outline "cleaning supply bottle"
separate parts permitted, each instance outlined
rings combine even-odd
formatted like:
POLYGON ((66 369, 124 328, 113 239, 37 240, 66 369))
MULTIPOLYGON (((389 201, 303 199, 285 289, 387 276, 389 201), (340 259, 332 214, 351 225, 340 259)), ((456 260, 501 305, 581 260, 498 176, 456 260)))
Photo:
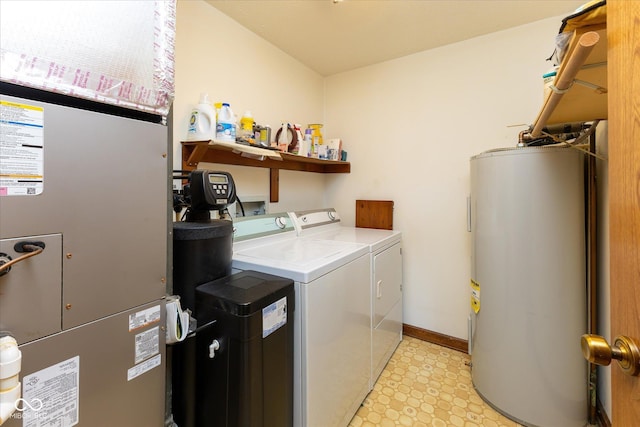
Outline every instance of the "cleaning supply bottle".
POLYGON ((313 131, 312 135, 314 143, 315 144, 319 145, 323 145, 323 138, 322 134, 320 130, 323 126, 322 124, 310 124, 309 126, 312 130, 313 131))
POLYGON ((236 126, 233 112, 230 107, 229 103, 223 103, 218 115, 216 130, 216 139, 219 140, 229 142, 235 142, 236 138, 236 126))
POLYGON ((250 111, 246 111, 240 120, 240 136, 247 141, 251 143, 255 143, 254 126, 254 120, 250 111))
POLYGON ((206 93, 202 93, 199 102, 192 110, 190 118, 187 136, 187 141, 204 141, 214 139, 216 132, 216 114, 214 109, 210 102, 206 93))
POLYGON ((306 157, 311 157, 312 155, 312 129, 308 127, 305 131, 304 141, 303 145, 303 149, 301 153, 300 154, 306 157))
POLYGON ((322 134, 320 131, 323 125, 321 124, 311 124, 307 125, 312 129, 312 153, 313 153, 312 157, 319 158, 320 156, 320 146, 323 145, 323 139, 322 134))
POLYGON ((288 130, 289 126, 287 122, 282 122, 281 127, 276 134, 276 142, 279 150, 284 152, 288 151, 289 140, 288 135, 288 130))

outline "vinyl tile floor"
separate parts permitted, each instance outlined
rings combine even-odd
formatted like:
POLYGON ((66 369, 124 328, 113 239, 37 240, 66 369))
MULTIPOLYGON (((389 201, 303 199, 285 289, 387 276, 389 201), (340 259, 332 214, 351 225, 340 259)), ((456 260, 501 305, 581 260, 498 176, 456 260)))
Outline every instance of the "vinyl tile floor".
POLYGON ((370 427, 374 426, 387 427, 403 426, 420 427, 520 427, 520 425, 498 413, 482 400, 475 391, 472 384, 469 363, 470 359, 467 354, 410 337, 404 337, 369 394, 350 423, 348 427, 370 427))

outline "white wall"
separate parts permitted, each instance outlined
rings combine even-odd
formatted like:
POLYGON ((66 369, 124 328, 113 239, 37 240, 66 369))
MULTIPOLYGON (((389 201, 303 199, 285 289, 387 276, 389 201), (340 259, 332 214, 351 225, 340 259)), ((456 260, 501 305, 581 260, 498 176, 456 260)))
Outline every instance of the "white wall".
MULTIPOLYGON (((199 101, 200 93, 205 91, 213 102, 229 102, 236 115, 240 116, 249 109, 258 124, 269 125, 276 129, 282 121, 305 124, 323 122, 323 78, 203 1, 179 0, 177 4, 175 80, 174 124, 174 169, 181 169, 181 154, 180 141, 185 141, 191 109, 199 101)), ((321 174, 290 171, 280 171, 280 203, 269 205, 269 211, 274 212, 324 207, 325 176, 321 174)), ((227 171, 232 174, 240 197, 269 196, 269 169, 238 167, 203 163, 200 167, 227 171)))
POLYGON ((326 78, 326 134, 342 138, 352 164, 352 174, 331 179, 328 186, 329 205, 333 205, 347 219, 353 219, 356 199, 390 199, 395 201, 394 227, 404 232, 404 323, 467 340, 467 315, 469 310, 470 238, 466 228, 466 201, 469 191, 469 158, 485 150, 516 145, 518 133, 526 127, 509 126, 533 122, 542 103, 543 91, 541 75, 551 66, 545 60, 553 51, 553 40, 562 18, 558 17, 515 28, 326 78))

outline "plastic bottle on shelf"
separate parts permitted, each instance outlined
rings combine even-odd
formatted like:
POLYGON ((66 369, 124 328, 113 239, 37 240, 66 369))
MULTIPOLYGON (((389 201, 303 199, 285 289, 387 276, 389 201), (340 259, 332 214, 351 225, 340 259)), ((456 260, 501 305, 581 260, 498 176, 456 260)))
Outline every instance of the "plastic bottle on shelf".
POLYGON ((208 98, 207 93, 202 93, 198 104, 193 108, 191 113, 187 135, 187 141, 204 141, 214 139, 216 132, 216 113, 208 98))
POLYGON ((219 140, 229 142, 235 142, 236 138, 236 128, 234 116, 233 112, 230 107, 229 103, 223 103, 218 115, 216 130, 216 139, 219 140))
POLYGON ((281 128, 276 134, 276 140, 277 146, 280 151, 287 152, 288 150, 289 141, 288 134, 288 130, 289 126, 287 122, 282 122, 281 128))
POLYGON ((309 126, 312 130, 312 142, 313 146, 312 151, 312 157, 319 158, 320 156, 320 146, 323 145, 323 139, 322 134, 320 130, 323 125, 321 124, 309 124, 309 126))
POLYGON ((304 141, 303 145, 303 149, 301 153, 300 154, 306 157, 311 157, 312 155, 312 129, 308 127, 305 131, 304 141))
POLYGON ((252 143, 255 142, 254 127, 254 120, 250 111, 246 111, 240 120, 240 136, 247 141, 252 143))

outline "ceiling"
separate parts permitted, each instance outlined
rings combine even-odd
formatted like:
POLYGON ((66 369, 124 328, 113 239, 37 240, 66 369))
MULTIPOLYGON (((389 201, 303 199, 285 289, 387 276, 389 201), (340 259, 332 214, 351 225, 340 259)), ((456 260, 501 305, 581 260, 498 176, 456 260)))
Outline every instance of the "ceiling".
POLYGON ((554 16, 566 17, 587 0, 232 0, 206 0, 209 4, 318 73, 326 76, 377 63, 554 16))

